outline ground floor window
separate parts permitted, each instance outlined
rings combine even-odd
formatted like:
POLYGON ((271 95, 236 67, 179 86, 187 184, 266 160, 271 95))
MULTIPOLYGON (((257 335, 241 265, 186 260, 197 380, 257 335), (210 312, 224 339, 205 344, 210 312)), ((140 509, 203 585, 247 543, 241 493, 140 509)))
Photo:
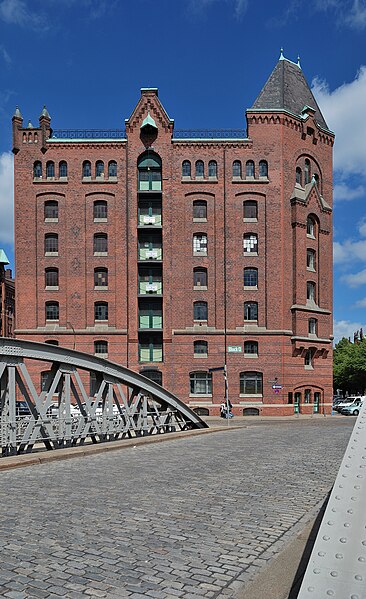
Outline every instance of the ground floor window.
POLYGON ((207 372, 191 372, 190 375, 190 394, 207 395, 212 395, 212 374, 207 372))
POLYGON ((240 373, 240 394, 251 395, 255 395, 262 394, 263 385, 262 381, 263 377, 262 373, 248 371, 240 373))

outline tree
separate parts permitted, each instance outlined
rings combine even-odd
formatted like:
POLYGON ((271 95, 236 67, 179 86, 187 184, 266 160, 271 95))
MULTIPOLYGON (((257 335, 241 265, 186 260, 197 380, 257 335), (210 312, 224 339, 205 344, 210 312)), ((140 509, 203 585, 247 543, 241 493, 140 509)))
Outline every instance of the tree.
POLYGON ((349 339, 343 338, 336 345, 334 351, 334 389, 341 388, 344 392, 355 393, 359 393, 363 394, 366 387, 366 339, 358 339, 357 343, 351 343, 349 339))

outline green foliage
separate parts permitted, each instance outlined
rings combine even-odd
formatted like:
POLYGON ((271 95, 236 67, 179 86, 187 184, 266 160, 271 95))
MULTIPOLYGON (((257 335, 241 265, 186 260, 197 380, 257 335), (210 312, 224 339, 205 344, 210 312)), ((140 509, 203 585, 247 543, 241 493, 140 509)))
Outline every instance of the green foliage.
POLYGON ((343 389, 343 392, 356 393, 364 394, 366 387, 366 340, 364 339, 356 343, 352 343, 347 339, 343 337, 336 345, 334 351, 334 389, 343 389))

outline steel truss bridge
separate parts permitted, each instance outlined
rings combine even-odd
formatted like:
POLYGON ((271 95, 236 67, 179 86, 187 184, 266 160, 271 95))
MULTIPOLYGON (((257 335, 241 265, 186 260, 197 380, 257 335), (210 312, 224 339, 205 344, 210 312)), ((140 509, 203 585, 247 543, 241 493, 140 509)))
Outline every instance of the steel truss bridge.
POLYGON ((174 395, 153 381, 122 366, 91 355, 48 344, 5 338, 0 338, 0 444, 2 457, 32 451, 40 444, 50 450, 81 445, 87 442, 98 443, 146 435, 161 434, 199 428, 206 428, 207 424, 174 395), (40 370, 45 371, 45 362, 48 374, 40 391, 40 370), (92 379, 94 388, 92 396, 86 389, 92 379), (27 413, 19 415, 20 404, 27 413))

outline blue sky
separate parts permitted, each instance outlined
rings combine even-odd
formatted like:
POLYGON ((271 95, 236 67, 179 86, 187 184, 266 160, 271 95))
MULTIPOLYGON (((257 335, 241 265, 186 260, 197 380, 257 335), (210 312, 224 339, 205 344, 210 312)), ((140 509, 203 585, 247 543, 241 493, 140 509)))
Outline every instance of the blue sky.
POLYGON ((18 103, 26 125, 29 119, 36 125, 44 103, 50 112, 53 128, 122 128, 138 100, 141 87, 158 87, 160 99, 177 128, 245 128, 244 110, 251 106, 277 61, 283 45, 285 57, 296 61, 299 53, 304 73, 315 94, 330 128, 336 132, 334 155, 334 317, 336 338, 350 335, 361 326, 366 327, 366 151, 366 0, 261 0, 94 0, 0 0, 0 67, 1 71, 0 106, 0 247, 5 248, 13 268, 11 118, 18 103))

